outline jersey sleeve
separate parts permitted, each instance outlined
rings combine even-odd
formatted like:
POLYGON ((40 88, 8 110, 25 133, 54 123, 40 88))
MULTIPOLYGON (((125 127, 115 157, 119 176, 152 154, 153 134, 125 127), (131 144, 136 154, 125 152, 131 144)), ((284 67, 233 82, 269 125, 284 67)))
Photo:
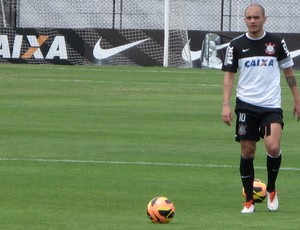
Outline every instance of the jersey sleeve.
POLYGON ((287 46, 284 39, 282 39, 281 42, 280 53, 279 51, 278 58, 279 66, 283 69, 291 67, 294 65, 293 60, 294 59, 292 59, 287 46))
POLYGON ((228 46, 226 50, 226 52, 224 60, 222 67, 222 71, 226 71, 236 73, 238 68, 238 64, 237 49, 233 41, 231 41, 228 46))

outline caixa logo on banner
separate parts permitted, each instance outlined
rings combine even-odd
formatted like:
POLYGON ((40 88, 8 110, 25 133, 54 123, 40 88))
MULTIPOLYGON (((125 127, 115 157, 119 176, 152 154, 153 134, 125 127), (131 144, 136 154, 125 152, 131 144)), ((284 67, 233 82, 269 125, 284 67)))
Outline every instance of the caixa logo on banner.
POLYGON ((43 54, 41 50, 42 45, 48 40, 49 36, 44 36, 42 35, 38 37, 34 35, 26 35, 26 41, 23 35, 15 35, 14 39, 13 44, 9 44, 9 39, 8 35, 0 35, 0 58, 11 59, 20 59, 18 58, 27 59, 33 58, 38 59, 52 59, 56 58, 63 59, 68 59, 65 38, 64 36, 56 36, 53 40, 50 47, 45 56, 43 54), (23 53, 22 50, 23 40, 28 42, 29 48, 23 53))

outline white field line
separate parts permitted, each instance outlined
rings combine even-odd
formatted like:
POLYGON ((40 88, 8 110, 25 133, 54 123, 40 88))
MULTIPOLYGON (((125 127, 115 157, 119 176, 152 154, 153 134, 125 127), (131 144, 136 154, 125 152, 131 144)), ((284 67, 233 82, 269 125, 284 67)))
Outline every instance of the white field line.
MULTIPOLYGON (((149 67, 131 68, 126 69, 120 68, 117 67, 119 66, 112 67, 114 68, 109 68, 109 66, 100 67, 98 66, 90 66, 89 68, 82 66, 76 66, 76 71, 81 71, 86 72, 84 71, 106 72, 129 72, 150 73, 162 73, 183 74, 197 74, 201 75, 206 74, 211 70, 203 71, 203 69, 198 69, 200 68, 189 69, 186 71, 183 69, 169 68, 165 68, 161 67, 160 69, 155 68, 153 69, 149 67)), ((73 70, 75 69, 71 66, 67 66, 65 67, 60 65, 22 65, 16 64, 18 65, 10 65, 9 68, 22 69, 40 69, 41 67, 42 66, 43 70, 73 70)), ((214 74, 222 75, 225 73, 221 70, 217 72, 214 74)), ((297 72, 295 75, 300 77, 300 73, 297 72)))
MULTIPOLYGON (((70 70, 82 71, 109 72, 128 72, 149 73, 162 73, 183 74, 207 74, 208 71, 204 71, 199 69, 188 69, 186 72, 184 69, 168 68, 162 68, 158 69, 148 67, 132 68, 125 69, 123 68, 113 67, 113 68, 108 66, 100 67, 98 66, 87 68, 83 66, 76 66, 76 70, 70 66, 66 66, 66 67, 62 66, 50 65, 18 65, 19 64, 15 65, 9 66, 9 68, 22 69, 39 69, 43 66, 43 70, 67 70, 72 71, 70 70)), ((219 73, 223 75, 223 73, 220 69, 219 73)))
MULTIPOLYGON (((106 81, 88 80, 68 79, 61 79, 41 78, 16 78, 4 77, 0 77, 0 80, 10 80, 17 81, 22 80, 35 81, 54 82, 59 82, 76 83, 80 83, 107 84, 123 84, 128 82, 116 81, 106 81)), ((185 83, 168 83, 148 82, 131 82, 131 84, 148 85, 164 85, 175 86, 173 85, 182 86, 187 86, 208 87, 217 87, 219 88, 224 86, 221 84, 200 84, 195 83, 191 84, 185 83)), ((288 88, 288 86, 282 86, 282 88, 288 88)))
MULTIPOLYGON (((141 68, 140 70, 134 69, 130 70, 130 69, 127 70, 115 68, 114 69, 98 68, 88 68, 80 67, 75 70, 84 71, 91 70, 96 72, 126 72, 157 73, 161 73, 184 74, 198 74, 202 75, 208 73, 204 71, 177 71, 172 69, 152 70, 147 68, 145 69, 141 68)), ((38 81, 59 82, 82 83, 94 83, 103 84, 107 83, 112 84, 122 84, 125 82, 119 81, 101 81, 93 80, 63 79, 40 78, 18 78, 4 77, 0 77, 0 80, 18 80, 38 81)), ((132 84, 155 85, 177 85, 188 86, 211 87, 223 87, 223 84, 197 84, 171 83, 166 83, 148 82, 144 83, 140 82, 131 82, 132 84)), ((48 66, 42 69, 47 70, 58 69, 63 70, 70 70, 70 68, 64 67, 50 67, 48 66)), ((34 66, 24 66, 20 67, 17 65, 10 68, 23 68, 34 69, 39 68, 34 66)), ((224 74, 221 70, 215 74, 224 74)), ((288 88, 286 85, 281 88, 288 88)), ((300 74, 295 74, 296 76, 300 76, 300 74)))
MULTIPOLYGON (((12 80, 16 81, 20 80, 37 81, 59 82, 79 83, 89 83, 108 84, 123 84, 128 82, 116 81, 104 81, 90 80, 86 80, 66 79, 59 79, 39 78, 14 78, 4 77, 0 77, 0 80, 12 80)), ((175 83, 168 83, 148 82, 130 82, 131 84, 148 85, 168 85, 172 86, 173 85, 186 86, 190 86, 209 87, 221 87, 224 85, 218 84, 195 84, 175 83)))
MULTIPOLYGON (((240 167, 238 165, 234 166, 234 165, 203 164, 182 163, 160 162, 142 162, 120 161, 108 161, 86 160, 81 160, 59 159, 43 159, 21 158, 5 158, 1 157, 0 161, 11 161, 28 162, 49 163, 56 163, 77 164, 104 164, 109 165, 107 164, 114 165, 144 165, 161 166, 182 167, 190 167, 211 168, 236 168, 240 167)), ((283 167, 279 170, 290 171, 300 171, 300 168, 287 167, 283 167)), ((254 168, 259 169, 266 169, 266 167, 257 167, 257 166, 254 168)))

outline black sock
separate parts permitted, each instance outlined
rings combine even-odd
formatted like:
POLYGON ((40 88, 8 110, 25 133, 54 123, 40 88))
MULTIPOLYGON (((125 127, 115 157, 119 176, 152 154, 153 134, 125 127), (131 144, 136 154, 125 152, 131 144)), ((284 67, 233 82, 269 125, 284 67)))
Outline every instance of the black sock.
POLYGON ((241 156, 240 163, 240 173, 243 186, 246 196, 246 200, 247 202, 253 200, 253 190, 254 172, 254 166, 253 162, 254 158, 248 159, 243 159, 241 156))
POLYGON ((280 152, 279 157, 274 158, 269 155, 267 155, 267 169, 268 177, 267 190, 268 192, 272 192, 275 191, 275 183, 278 175, 282 157, 280 152))

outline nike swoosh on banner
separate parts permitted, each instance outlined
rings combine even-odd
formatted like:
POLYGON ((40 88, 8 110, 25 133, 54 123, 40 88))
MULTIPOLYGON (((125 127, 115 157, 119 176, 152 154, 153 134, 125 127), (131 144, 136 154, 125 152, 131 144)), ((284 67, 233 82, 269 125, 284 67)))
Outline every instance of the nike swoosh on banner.
MULTIPOLYGON (((182 58, 186 61, 193 61, 199 59, 201 56, 202 50, 196 51, 191 51, 190 48, 190 39, 184 47, 182 51, 182 58)), ((216 46, 217 50, 223 49, 223 48, 227 47, 229 43, 225 43, 225 44, 218 45, 216 46)))
MULTIPOLYGON (((196 51, 191 51, 189 45, 190 41, 190 39, 184 47, 182 51, 182 58, 186 61, 193 61, 199 59, 201 56, 202 50, 196 51)), ((290 52, 291 57, 293 58, 299 56, 300 56, 300 49, 293 51, 290 52)), ((229 43, 224 43, 226 44, 217 45, 217 50, 227 47, 229 43)))
POLYGON ((100 38, 94 47, 93 52, 94 57, 99 60, 107 58, 117 54, 130 48, 138 45, 148 40, 150 40, 150 38, 145 39, 131 43, 127 44, 112 48, 106 49, 102 49, 100 45, 100 44, 102 37, 100 37, 100 38))
POLYGON ((291 57, 293 58, 299 56, 300 56, 300 49, 293 51, 290 52, 291 57))

